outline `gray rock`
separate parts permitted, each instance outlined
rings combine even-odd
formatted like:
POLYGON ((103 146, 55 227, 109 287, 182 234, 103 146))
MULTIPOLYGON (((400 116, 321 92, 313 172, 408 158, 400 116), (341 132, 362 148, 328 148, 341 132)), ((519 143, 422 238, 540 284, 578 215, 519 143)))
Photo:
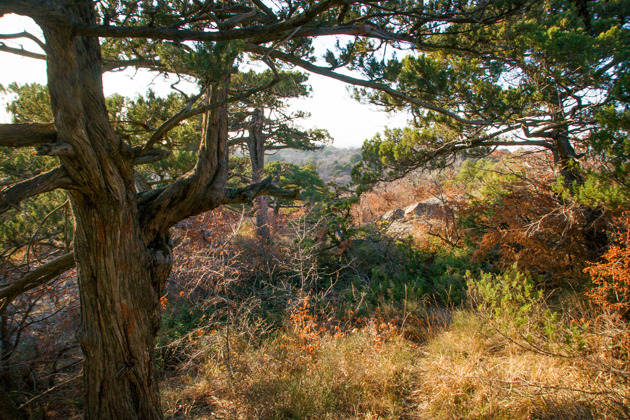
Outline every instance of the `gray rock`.
POLYGON ((402 221, 392 221, 389 225, 386 230, 388 234, 394 236, 399 237, 410 236, 413 228, 413 224, 402 221))
POLYGON ((415 203, 409 206, 404 209, 404 218, 409 219, 417 217, 430 218, 442 205, 441 201, 434 197, 423 201, 415 203))
POLYGON ((391 221, 403 219, 405 216, 405 211, 402 209, 394 209, 387 212, 382 216, 381 215, 381 220, 384 220, 391 221))

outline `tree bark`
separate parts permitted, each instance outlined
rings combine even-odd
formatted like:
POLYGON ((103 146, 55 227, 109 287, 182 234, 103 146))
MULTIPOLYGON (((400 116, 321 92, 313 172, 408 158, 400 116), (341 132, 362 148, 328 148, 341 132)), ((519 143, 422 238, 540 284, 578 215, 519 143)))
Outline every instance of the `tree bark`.
MULTIPOLYGON (((262 109, 255 109, 253 113, 252 118, 249 136, 247 140, 247 144, 249 151, 252 168, 252 183, 258 183, 263 179, 264 171, 264 147, 265 139, 263 131, 264 125, 264 115, 262 109)), ((266 196, 260 196, 254 199, 256 226, 256 232, 259 238, 264 242, 270 241, 270 235, 268 211, 268 200, 266 196)))
POLYGON ((134 181, 134 153, 116 135, 109 122, 102 89, 100 45, 97 39, 72 36, 71 21, 90 23, 96 22, 92 1, 74 2, 67 10, 70 16, 68 22, 40 20, 48 48, 48 83, 58 142, 69 143, 75 152, 74 157, 60 156, 61 165, 76 187, 69 193, 75 219, 75 257, 77 262, 81 317, 77 337, 84 354, 84 417, 91 419, 162 419, 158 387, 154 370, 154 341, 160 325, 160 294, 171 263, 170 249, 164 237, 148 237, 143 233, 137 208, 134 181))

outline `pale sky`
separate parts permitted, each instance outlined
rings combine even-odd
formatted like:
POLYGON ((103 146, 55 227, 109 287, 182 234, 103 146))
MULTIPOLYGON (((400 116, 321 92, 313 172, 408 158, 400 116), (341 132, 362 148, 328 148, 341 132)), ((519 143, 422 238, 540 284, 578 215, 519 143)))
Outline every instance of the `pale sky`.
MULTIPOLYGON (((326 128, 334 139, 334 146, 342 148, 360 147, 365 140, 371 138, 386 127, 402 127, 406 125, 407 115, 402 113, 394 116, 376 110, 371 107, 360 104, 351 98, 344 83, 321 76, 311 74, 309 81, 313 88, 313 97, 294 101, 296 108, 312 113, 311 118, 302 122, 301 125, 306 128, 311 127, 326 128)), ((103 82, 106 96, 117 93, 127 96, 132 96, 145 93, 150 87, 159 94, 164 95, 170 91, 170 84, 145 71, 128 70, 120 73, 105 73, 103 82)), ((31 82, 46 83, 45 61, 22 57, 12 54, 0 52, 0 84, 5 85, 15 82, 22 84, 31 82)), ((0 33, 7 34, 21 32, 25 30, 37 35, 42 33, 30 19, 13 15, 8 15, 0 19, 0 33)), ((0 97, 0 122, 9 122, 9 117, 4 110, 6 105, 6 98, 0 97)), ((29 51, 41 52, 34 42, 26 41, 23 46, 29 51)), ((23 40, 3 40, 9 46, 18 47, 23 40)))

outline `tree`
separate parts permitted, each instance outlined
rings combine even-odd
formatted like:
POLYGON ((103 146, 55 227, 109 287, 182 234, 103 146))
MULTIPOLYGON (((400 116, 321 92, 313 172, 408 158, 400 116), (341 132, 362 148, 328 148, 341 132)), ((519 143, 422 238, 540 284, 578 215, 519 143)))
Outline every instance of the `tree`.
MULTIPOLYGON (((154 369, 154 340, 160 325, 160 297, 173 262, 168 229, 180 220, 227 203, 246 202, 260 195, 272 193, 289 198, 295 194, 276 190, 269 179, 238 189, 228 189, 228 104, 269 87, 278 81, 233 95, 229 83, 237 58, 249 51, 275 70, 275 59, 355 83, 333 70, 342 64, 338 63, 328 69, 313 65, 311 39, 318 36, 351 35, 361 47, 351 55, 373 56, 383 45, 405 43, 417 48, 430 48, 425 41, 442 26, 462 21, 478 26, 494 23, 522 7, 521 1, 508 1, 498 4, 458 2, 432 3, 426 6, 394 1, 286 1, 269 6, 258 0, 244 3, 183 1, 163 2, 64 0, 6 0, 0 3, 0 15, 15 13, 33 18, 43 31, 45 42, 38 42, 46 54, 48 83, 53 123, 9 124, 0 125, 0 146, 14 148, 38 146, 40 153, 55 156, 59 165, 46 172, 4 187, 0 195, 0 212, 16 206, 26 198, 62 189, 68 192, 74 219, 74 259, 77 265, 81 316, 77 337, 83 352, 84 409, 86 418, 161 418, 159 395, 154 369), (127 66, 144 66, 157 71, 179 71, 170 64, 180 60, 192 60, 208 72, 201 74, 200 93, 188 99, 186 106, 154 130, 145 143, 135 147, 115 132, 102 90, 102 72, 127 66), (202 128, 194 167, 168 184, 148 191, 136 186, 135 165, 156 156, 155 148, 169 131, 187 119, 200 115, 202 128), (99 38, 108 38, 101 47, 99 38)), ((36 268, 36 275, 7 286, 13 293, 42 283, 67 269, 68 255, 36 268)), ((3 45, 1 50, 29 56, 39 55, 3 45)), ((33 37, 28 34, 4 34, 3 38, 33 37)), ((341 62, 349 54, 342 49, 341 62)))
MULTIPOLYGON (((230 115, 230 130, 237 134, 228 140, 230 146, 241 146, 249 156, 251 167, 251 181, 258 184, 263 178, 265 167, 265 153, 286 149, 313 150, 320 148, 331 139, 327 131, 320 129, 303 130, 295 125, 295 121, 309 116, 301 111, 289 111, 287 99, 308 95, 310 91, 306 84, 307 76, 297 72, 284 72, 278 75, 280 81, 269 89, 233 105, 230 115)), ((268 204, 266 195, 255 198, 256 218, 256 232, 263 241, 269 241, 268 215, 268 204)), ((236 74, 231 84, 244 87, 261 85, 275 77, 271 71, 260 73, 250 71, 236 74)))
POLYGON ((438 163, 437 158, 448 159, 459 153, 482 154, 502 146, 525 146, 545 149, 552 152, 558 173, 568 187, 585 181, 578 163, 585 155, 599 153, 612 164, 618 176, 629 169, 622 162, 630 145, 628 133, 630 58, 627 47, 630 37, 628 25, 630 11, 624 2, 545 0, 531 5, 521 14, 516 14, 496 25, 472 30, 469 23, 457 23, 446 29, 440 42, 452 46, 422 55, 409 55, 400 60, 360 62, 363 72, 374 75, 416 101, 379 91, 356 90, 357 97, 392 110, 407 108, 413 115, 413 127, 400 130, 389 130, 364 144, 362 162, 355 169, 355 179, 369 185, 380 179, 394 179, 420 166, 438 163), (422 105, 428 102, 441 109, 435 110, 422 105))

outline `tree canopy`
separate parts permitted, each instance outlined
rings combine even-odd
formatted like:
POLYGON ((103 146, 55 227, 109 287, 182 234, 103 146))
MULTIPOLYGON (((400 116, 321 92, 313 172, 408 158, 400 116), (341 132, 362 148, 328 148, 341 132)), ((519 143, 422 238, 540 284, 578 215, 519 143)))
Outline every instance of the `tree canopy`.
POLYGON ((355 91, 357 97, 390 110, 408 109, 413 115, 413 126, 403 130, 389 130, 367 142, 363 148, 363 162, 354 170, 357 181, 370 184, 380 179, 397 178, 418 167, 440 163, 462 153, 482 154, 502 146, 538 147, 551 151, 561 174, 569 184, 581 179, 574 166, 586 155, 602 154, 618 175, 628 172, 626 151, 629 146, 628 127, 628 104, 630 83, 628 45, 630 38, 628 23, 630 9, 625 2, 576 2, 547 0, 538 2, 494 25, 474 28, 467 22, 453 24, 438 37, 440 44, 452 47, 380 62, 361 63, 363 72, 381 79, 405 95, 441 108, 439 112, 381 91, 359 89, 355 91))

